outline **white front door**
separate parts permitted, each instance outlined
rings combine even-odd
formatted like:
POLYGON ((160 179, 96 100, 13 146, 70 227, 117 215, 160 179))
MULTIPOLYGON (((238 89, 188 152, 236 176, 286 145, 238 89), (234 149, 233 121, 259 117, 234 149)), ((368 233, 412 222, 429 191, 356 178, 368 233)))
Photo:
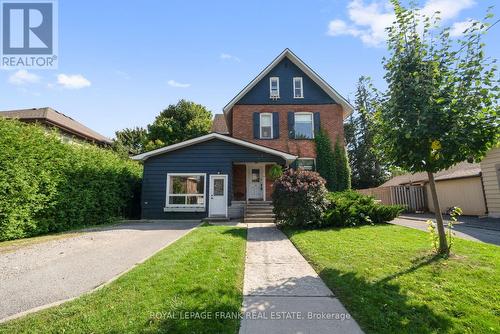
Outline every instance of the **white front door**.
POLYGON ((218 216, 223 217, 227 217, 227 182, 228 178, 227 175, 210 175, 210 186, 209 215, 211 217, 218 216))
POLYGON ((264 200, 264 191, 265 169, 265 165, 248 165, 247 168, 248 199, 255 199, 264 200))

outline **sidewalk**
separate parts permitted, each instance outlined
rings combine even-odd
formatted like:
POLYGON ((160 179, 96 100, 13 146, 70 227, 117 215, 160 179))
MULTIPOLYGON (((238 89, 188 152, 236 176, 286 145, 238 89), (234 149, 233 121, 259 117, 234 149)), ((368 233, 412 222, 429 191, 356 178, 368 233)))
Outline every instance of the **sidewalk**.
POLYGON ((245 314, 241 324, 240 333, 363 333, 357 324, 312 268, 283 233, 278 230, 274 224, 248 224, 247 249, 245 269, 243 310, 245 314))

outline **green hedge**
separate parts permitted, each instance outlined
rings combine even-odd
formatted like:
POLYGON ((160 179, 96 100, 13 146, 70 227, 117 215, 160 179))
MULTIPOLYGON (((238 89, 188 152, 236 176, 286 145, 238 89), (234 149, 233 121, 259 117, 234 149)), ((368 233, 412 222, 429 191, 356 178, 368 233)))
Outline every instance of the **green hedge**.
POLYGON ((330 193, 328 197, 330 203, 324 215, 324 226, 354 226, 376 224, 384 223, 390 221, 398 216, 405 209, 403 206, 391 205, 383 205, 375 202, 373 197, 360 194, 354 191, 346 191, 340 192, 330 193))
POLYGON ((76 227, 111 222, 114 218, 131 216, 136 213, 142 168, 138 163, 118 157, 114 152, 86 144, 64 144, 55 133, 51 133, 39 125, 29 125, 13 120, 0 119, 0 240, 6 240, 27 237, 49 232, 63 231, 76 227))

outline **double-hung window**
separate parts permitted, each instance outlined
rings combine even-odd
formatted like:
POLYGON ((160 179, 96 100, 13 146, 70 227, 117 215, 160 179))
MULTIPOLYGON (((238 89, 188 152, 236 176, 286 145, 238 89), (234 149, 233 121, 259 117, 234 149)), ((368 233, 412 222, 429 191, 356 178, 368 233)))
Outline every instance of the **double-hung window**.
POLYGON ((272 139, 273 137, 273 118, 271 113, 261 113, 260 116, 260 138, 263 139, 272 139))
POLYGON ((303 98, 303 78, 301 77, 294 77, 293 80, 293 94, 294 98, 303 98))
POLYGON ((204 210, 205 206, 205 174, 197 173, 188 173, 184 174, 178 173, 169 173, 167 176, 167 191, 165 211, 191 211, 204 210))
POLYGON ((295 139, 310 139, 314 138, 314 134, 313 113, 308 113, 298 112, 294 114, 294 125, 295 139))
POLYGON ((279 88, 279 77, 270 77, 270 98, 275 99, 279 98, 280 97, 279 88))

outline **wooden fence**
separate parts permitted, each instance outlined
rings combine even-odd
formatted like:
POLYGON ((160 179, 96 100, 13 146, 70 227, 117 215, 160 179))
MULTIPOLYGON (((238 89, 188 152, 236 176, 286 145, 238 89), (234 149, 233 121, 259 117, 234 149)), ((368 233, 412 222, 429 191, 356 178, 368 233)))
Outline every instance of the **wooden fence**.
POLYGON ((357 192, 367 195, 372 196, 383 204, 390 205, 397 204, 406 206, 408 212, 426 211, 427 207, 426 198, 423 186, 393 186, 391 187, 372 188, 357 190, 357 192))

